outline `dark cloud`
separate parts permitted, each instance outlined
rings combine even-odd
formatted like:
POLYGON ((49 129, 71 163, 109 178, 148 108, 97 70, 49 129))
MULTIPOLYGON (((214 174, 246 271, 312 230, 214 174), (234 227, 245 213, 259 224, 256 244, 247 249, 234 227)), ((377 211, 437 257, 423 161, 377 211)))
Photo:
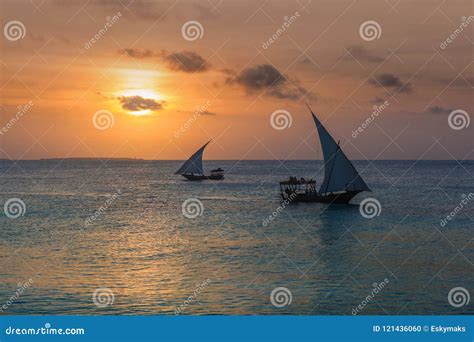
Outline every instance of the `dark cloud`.
POLYGON ((133 58, 141 59, 149 57, 155 56, 155 53, 152 51, 148 49, 140 49, 127 48, 119 50, 119 53, 128 55, 129 56, 133 58))
POLYGON ((373 63, 382 62, 385 58, 377 55, 373 53, 369 50, 361 46, 352 46, 345 50, 348 52, 344 58, 344 59, 349 60, 353 60, 354 58, 359 61, 365 61, 373 63))
POLYGON ((199 115, 216 116, 217 114, 217 113, 206 110, 202 110, 198 109, 193 111, 185 110, 180 110, 177 112, 189 114, 190 113, 194 115, 199 115))
POLYGON ((122 108, 129 111, 153 110, 158 110, 162 109, 164 105, 164 101, 157 101, 153 99, 147 99, 140 96, 122 96, 118 98, 122 105, 122 108))
POLYGON ((184 51, 182 52, 164 53, 164 60, 170 69, 176 71, 189 72, 187 73, 196 72, 203 72, 209 70, 211 67, 210 63, 197 53, 189 51, 184 51))
POLYGON ((203 115, 207 115, 214 116, 218 114, 214 112, 211 112, 206 110, 204 111, 203 111, 199 114, 203 115))
POLYGON ((245 69, 238 74, 234 77, 233 82, 237 83, 243 86, 247 89, 254 90, 260 90, 273 87, 278 87, 286 82, 286 78, 276 68, 271 65, 267 64, 259 65, 245 69))
POLYGON ((227 79, 227 82, 240 85, 249 93, 252 93, 260 91, 265 91, 267 95, 277 98, 282 99, 296 100, 308 96, 312 97, 312 94, 303 87, 299 85, 297 80, 293 80, 290 82, 287 77, 283 75, 280 71, 271 65, 267 64, 263 64, 247 68, 227 79))
POLYGON ((380 104, 385 102, 386 100, 382 98, 377 96, 378 97, 375 97, 372 101, 372 103, 376 104, 380 104))
POLYGON ((397 92, 404 93, 410 93, 414 90, 413 89, 410 83, 402 83, 399 77, 389 73, 385 73, 377 76, 368 82, 377 87, 396 88, 397 92))
POLYGON ((451 113, 454 109, 455 108, 447 108, 439 106, 433 106, 428 108, 428 113, 435 114, 447 114, 451 113))

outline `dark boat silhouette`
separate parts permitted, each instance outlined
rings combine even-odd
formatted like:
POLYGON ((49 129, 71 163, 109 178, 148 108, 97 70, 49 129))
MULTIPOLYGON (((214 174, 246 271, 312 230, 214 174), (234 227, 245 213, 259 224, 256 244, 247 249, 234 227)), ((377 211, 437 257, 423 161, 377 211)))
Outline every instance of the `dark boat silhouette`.
POLYGON ((312 180, 306 180, 302 178, 291 177, 287 180, 280 182, 280 187, 281 195, 284 200, 294 202, 312 202, 335 203, 348 203, 354 196, 363 191, 371 191, 351 162, 344 153, 341 148, 339 142, 337 144, 335 141, 312 111, 308 106, 318 131, 324 158, 325 177, 318 191, 316 188, 316 181, 312 180))
POLYGON ((212 180, 220 180, 224 179, 224 171, 220 168, 212 170, 211 171, 210 175, 205 175, 203 171, 202 157, 205 147, 211 142, 209 141, 204 145, 189 158, 174 174, 179 174, 191 181, 212 180))

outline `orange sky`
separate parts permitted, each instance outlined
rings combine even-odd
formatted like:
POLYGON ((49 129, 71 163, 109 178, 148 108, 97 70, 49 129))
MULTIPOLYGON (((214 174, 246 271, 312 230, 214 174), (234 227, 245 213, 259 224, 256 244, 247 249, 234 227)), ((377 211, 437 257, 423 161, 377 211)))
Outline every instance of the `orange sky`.
POLYGON ((472 1, 410 1, 307 1, 226 1, 68 0, 1 0, 0 14, 3 35, 0 40, 0 158, 23 159, 75 157, 131 157, 151 159, 185 159, 210 138, 215 139, 206 151, 205 159, 313 159, 322 157, 314 125, 304 103, 308 103, 352 159, 473 159, 473 124, 458 130, 449 125, 448 114, 461 109, 470 121, 473 111, 473 38, 474 22, 472 1), (273 127, 270 116, 278 109, 291 119, 291 126, 280 130, 273 127), (379 27, 374 38, 359 30, 366 21, 374 21, 379 27), (373 120, 354 138, 354 133, 370 116, 373 120), (388 103, 375 117, 372 111, 384 101, 388 103))

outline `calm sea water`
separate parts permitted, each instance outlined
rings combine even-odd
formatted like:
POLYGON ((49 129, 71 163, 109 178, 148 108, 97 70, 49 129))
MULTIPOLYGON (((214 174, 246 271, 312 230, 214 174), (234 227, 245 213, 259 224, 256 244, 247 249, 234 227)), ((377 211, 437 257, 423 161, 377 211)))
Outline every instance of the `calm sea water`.
POLYGON ((355 307, 361 305, 360 314, 448 314, 473 313, 472 303, 455 309, 448 301, 448 292, 455 287, 464 287, 474 295, 473 260, 474 200, 468 203, 443 227, 439 221, 460 205, 463 195, 474 191, 474 162, 438 161, 394 161, 354 162, 373 192, 357 195, 352 205, 290 204, 282 210, 278 190, 278 181, 292 175, 322 180, 321 161, 205 161, 207 170, 218 166, 228 170, 225 181, 188 182, 172 174, 182 162, 166 161, 68 161, 44 161, 0 162, 0 205, 12 198, 19 198, 26 204, 26 211, 22 217, 9 218, 2 212, 0 219, 0 310, 4 304, 2 314, 173 314, 178 309, 181 314, 352 314, 355 307), (380 215, 370 219, 360 215, 358 203, 370 196, 381 203, 380 215), (183 216, 182 203, 191 197, 202 202, 202 215, 192 219, 183 216), (286 306, 275 307, 269 298, 276 287, 288 288, 286 306), (279 214, 265 226, 263 221, 278 210, 279 214), (383 282, 383 288, 374 293, 374 286, 383 282))

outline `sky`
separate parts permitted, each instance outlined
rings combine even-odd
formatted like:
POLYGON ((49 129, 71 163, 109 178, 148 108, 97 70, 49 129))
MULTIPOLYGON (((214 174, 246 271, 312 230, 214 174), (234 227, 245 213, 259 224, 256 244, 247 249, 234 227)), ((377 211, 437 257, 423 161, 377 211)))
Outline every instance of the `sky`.
POLYGON ((68 158, 79 157, 164 159, 185 159, 211 138, 203 159, 322 159, 316 128, 306 107, 307 103, 351 159, 473 159, 473 74, 474 10, 472 1, 421 0, 417 1, 298 0, 292 1, 203 0, 199 1, 95 0, 0 0, 0 16, 3 34, 0 38, 0 159, 68 158))

